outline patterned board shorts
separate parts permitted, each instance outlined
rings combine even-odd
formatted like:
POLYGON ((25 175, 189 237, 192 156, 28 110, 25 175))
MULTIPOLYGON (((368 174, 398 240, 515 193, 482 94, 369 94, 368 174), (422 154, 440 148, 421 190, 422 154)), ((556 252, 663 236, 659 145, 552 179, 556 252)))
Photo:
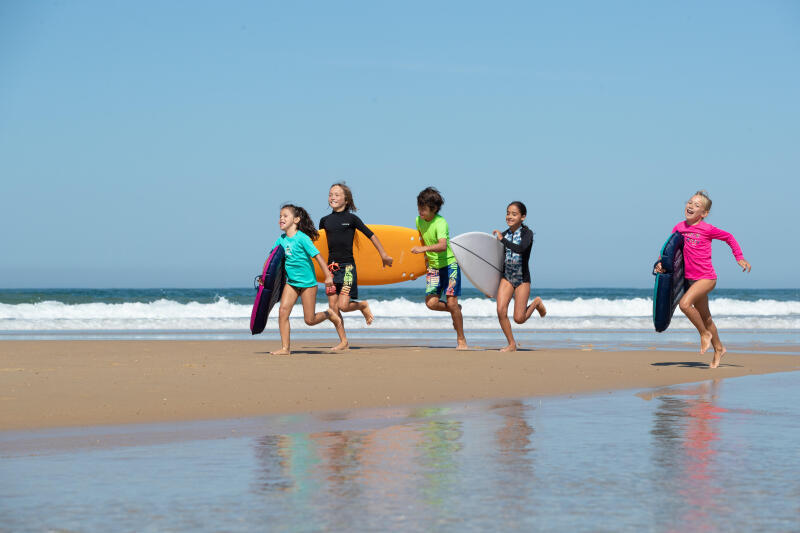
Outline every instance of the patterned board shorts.
POLYGON ((447 296, 460 296, 461 282, 460 269, 455 262, 441 269, 428 268, 426 276, 426 295, 435 294, 441 298, 443 293, 447 296))
POLYGON ((334 294, 345 295, 349 295, 351 299, 358 299, 357 274, 356 269, 354 264, 344 263, 331 263, 328 267, 332 274, 333 278, 334 284, 330 289, 326 289, 326 294, 330 295, 334 294))

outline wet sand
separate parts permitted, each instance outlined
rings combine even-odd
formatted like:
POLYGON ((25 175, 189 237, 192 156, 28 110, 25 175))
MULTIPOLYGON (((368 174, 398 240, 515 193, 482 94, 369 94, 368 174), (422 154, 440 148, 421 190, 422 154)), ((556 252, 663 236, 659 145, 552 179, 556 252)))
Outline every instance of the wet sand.
POLYGON ((719 369, 709 369, 710 354, 670 351, 613 351, 550 349, 500 353, 494 349, 476 349, 466 352, 443 348, 397 344, 362 343, 343 354, 330 354, 327 343, 312 341, 294 343, 292 356, 269 356, 280 344, 274 341, 0 341, 0 430, 199 420, 373 407, 386 407, 490 399, 586 393, 632 388, 650 388, 711 379, 800 370, 800 347, 785 354, 728 353, 719 369))

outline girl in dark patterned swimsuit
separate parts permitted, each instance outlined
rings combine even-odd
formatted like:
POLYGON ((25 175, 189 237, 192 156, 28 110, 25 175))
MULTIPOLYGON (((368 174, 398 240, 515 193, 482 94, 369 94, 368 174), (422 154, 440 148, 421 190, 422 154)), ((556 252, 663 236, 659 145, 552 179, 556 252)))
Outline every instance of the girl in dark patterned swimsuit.
POLYGON ((497 313, 501 328, 509 344, 499 350, 504 352, 516 351, 517 347, 512 331, 508 315, 508 306, 513 295, 514 301, 514 309, 513 318, 518 325, 527 321, 536 310, 542 318, 546 313, 546 309, 541 299, 537 296, 528 306, 528 299, 530 295, 531 283, 529 265, 533 239, 533 232, 523 223, 527 214, 527 210, 523 202, 515 201, 508 205, 506 215, 506 221, 509 227, 503 232, 496 230, 492 232, 505 248, 505 257, 503 277, 500 282, 497 294, 497 313))

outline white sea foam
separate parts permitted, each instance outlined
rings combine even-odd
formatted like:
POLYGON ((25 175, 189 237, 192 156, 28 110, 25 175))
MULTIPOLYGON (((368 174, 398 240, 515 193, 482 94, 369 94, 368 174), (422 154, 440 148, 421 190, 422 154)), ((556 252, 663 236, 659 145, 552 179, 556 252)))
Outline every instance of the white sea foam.
MULTIPOLYGON (((206 331, 213 330, 244 331, 248 330, 251 307, 221 298, 212 303, 184 303, 163 299, 147 303, 90 303, 70 305, 55 301, 20 304, 0 304, 0 331, 129 330, 206 331)), ((620 299, 577 298, 570 300, 547 300, 548 316, 543 320, 536 315, 528 322, 515 328, 550 330, 555 329, 578 330, 652 330, 652 301, 645 298, 620 299)), ((721 298, 711 301, 711 309, 718 327, 728 329, 779 330, 800 330, 800 302, 769 300, 748 301, 721 298)), ((449 314, 430 312, 422 301, 395 298, 388 300, 369 300, 376 319, 373 328, 392 330, 431 330, 452 328, 449 314)), ((466 329, 497 329, 496 302, 480 298, 461 299, 466 329)), ((348 329, 362 329, 367 327, 358 313, 345 315, 348 329)), ((691 329, 691 325, 678 311, 671 325, 672 329, 691 329)), ((302 311, 298 308, 293 311, 292 327, 306 329, 302 319, 302 311)), ((276 321, 270 320, 267 329, 276 329, 276 321)), ((324 304, 318 303, 320 310, 324 304)))

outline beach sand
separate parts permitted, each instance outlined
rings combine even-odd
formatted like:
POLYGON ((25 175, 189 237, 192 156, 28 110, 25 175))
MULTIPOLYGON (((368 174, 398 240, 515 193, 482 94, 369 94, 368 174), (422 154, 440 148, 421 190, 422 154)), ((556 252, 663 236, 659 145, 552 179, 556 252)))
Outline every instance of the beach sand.
POLYGON ((0 342, 0 430, 236 418, 272 414, 445 403, 470 400, 574 394, 633 388, 648 388, 720 378, 798 370, 800 366, 799 348, 784 354, 728 353, 717 370, 707 368, 712 355, 673 351, 612 351, 556 349, 522 351, 506 354, 489 348, 460 352, 454 349, 396 344, 364 343, 338 355, 326 352, 330 342, 295 342, 292 356, 271 356, 268 351, 279 348, 278 341, 6 341, 0 342))

